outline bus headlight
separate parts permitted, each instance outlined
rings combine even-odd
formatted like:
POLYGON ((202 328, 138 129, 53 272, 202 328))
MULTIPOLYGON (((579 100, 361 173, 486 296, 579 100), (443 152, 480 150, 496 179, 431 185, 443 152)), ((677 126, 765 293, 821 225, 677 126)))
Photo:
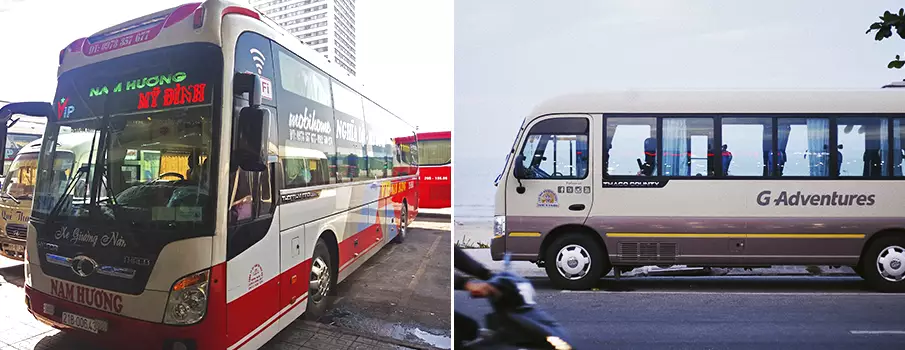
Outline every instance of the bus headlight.
POLYGON ((498 238, 504 236, 506 231, 506 219, 505 215, 494 216, 493 239, 498 238))
POLYGON ((190 325, 198 322, 204 317, 207 307, 207 298, 210 274, 209 270, 205 270, 182 278, 175 283, 171 289, 168 300, 164 317, 164 323, 174 325, 190 325))
POLYGON ((569 344, 560 338, 555 336, 548 336, 546 339, 547 341, 554 349, 559 350, 571 350, 572 348, 569 344))

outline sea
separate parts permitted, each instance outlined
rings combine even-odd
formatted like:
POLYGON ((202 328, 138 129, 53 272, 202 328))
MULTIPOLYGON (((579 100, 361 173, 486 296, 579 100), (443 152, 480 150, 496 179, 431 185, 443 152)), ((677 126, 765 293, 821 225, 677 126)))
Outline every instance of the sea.
POLYGON ((498 157, 456 157, 453 167, 453 182, 454 200, 453 207, 454 233, 456 241, 465 241, 485 243, 489 244, 492 233, 492 227, 494 207, 494 197, 496 189, 494 181, 501 171, 504 163, 506 154, 505 153, 498 157))

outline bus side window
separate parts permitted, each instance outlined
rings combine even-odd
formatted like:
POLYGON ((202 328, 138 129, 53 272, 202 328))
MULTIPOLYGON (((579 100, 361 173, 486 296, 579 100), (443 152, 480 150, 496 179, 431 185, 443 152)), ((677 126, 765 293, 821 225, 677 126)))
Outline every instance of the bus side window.
POLYGON ((584 118, 557 118, 544 120, 533 126, 529 132, 527 141, 522 150, 525 161, 526 174, 528 178, 539 179, 581 179, 586 178, 588 171, 588 153, 586 145, 588 141, 588 120, 584 118))
POLYGON ((606 117, 606 131, 605 140, 607 147, 604 162, 605 176, 651 176, 657 174, 657 164, 660 158, 656 151, 657 123, 654 117, 606 117), (654 147, 651 152, 651 143, 654 147))
MULTIPOLYGON (((714 136, 713 127, 714 123, 712 118, 670 118, 663 118, 662 143, 662 175, 674 177, 697 176, 709 176, 714 173, 713 162, 708 160, 708 155, 711 151, 714 136)), ((645 152, 649 152, 646 147, 645 152)))

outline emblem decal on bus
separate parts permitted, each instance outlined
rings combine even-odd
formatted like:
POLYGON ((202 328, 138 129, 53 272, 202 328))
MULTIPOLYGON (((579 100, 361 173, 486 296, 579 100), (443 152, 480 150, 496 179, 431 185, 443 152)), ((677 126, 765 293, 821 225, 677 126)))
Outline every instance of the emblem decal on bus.
POLYGON ((123 300, 122 296, 98 289, 70 284, 63 281, 59 281, 55 279, 51 279, 51 294, 65 300, 110 312, 121 313, 123 308, 123 300))
POLYGON ((95 248, 99 242, 102 247, 112 246, 121 248, 125 248, 127 244, 122 234, 118 232, 112 232, 102 235, 93 234, 88 230, 84 230, 77 228, 70 230, 67 226, 63 226, 55 232, 54 237, 57 240, 66 240, 73 244, 87 244, 95 248))
POLYGON ((260 264, 255 264, 250 271, 248 277, 248 290, 251 290, 263 283, 264 276, 263 275, 263 270, 260 264))
POLYGON ((852 193, 846 194, 840 194, 835 191, 830 194, 802 194, 801 190, 790 194, 786 191, 780 191, 774 200, 771 190, 764 190, 759 193, 756 198, 757 204, 761 206, 768 206, 772 202, 774 206, 842 206, 873 206, 875 203, 875 194, 852 193))
POLYGON ((668 179, 664 179, 660 180, 603 180, 603 187, 612 188, 661 188, 665 187, 668 182, 668 179))
POLYGON ((286 203, 290 203, 298 201, 302 201, 319 198, 321 190, 314 190, 312 191, 308 191, 296 193, 286 194, 281 195, 281 200, 284 204, 286 203))
POLYGON ((559 205, 557 196, 555 192, 549 189, 545 189, 539 194, 537 202, 537 207, 558 207, 559 205))

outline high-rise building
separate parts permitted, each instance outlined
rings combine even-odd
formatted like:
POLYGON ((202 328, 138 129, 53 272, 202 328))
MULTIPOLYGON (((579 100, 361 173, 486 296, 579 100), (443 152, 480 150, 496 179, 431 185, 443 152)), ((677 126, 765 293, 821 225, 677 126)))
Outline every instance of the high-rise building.
POLYGON ((355 0, 249 0, 250 4, 287 30, 315 50, 324 54, 327 59, 345 69, 350 75, 355 75, 356 62, 355 39, 355 0))

